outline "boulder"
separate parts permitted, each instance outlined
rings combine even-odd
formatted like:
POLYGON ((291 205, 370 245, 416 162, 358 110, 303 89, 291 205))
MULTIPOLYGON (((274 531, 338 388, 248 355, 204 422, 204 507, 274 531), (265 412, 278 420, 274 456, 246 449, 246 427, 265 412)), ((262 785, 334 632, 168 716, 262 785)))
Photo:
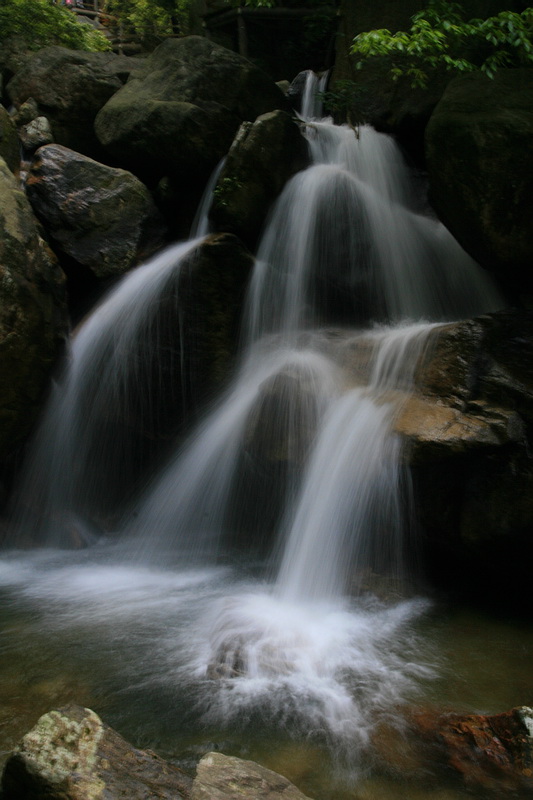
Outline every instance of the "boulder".
POLYGON ((66 256, 90 270, 93 275, 100 279, 118 276, 145 258, 164 242, 164 227, 148 189, 133 175, 127 171, 106 166, 63 146, 52 144, 39 148, 31 164, 26 184, 26 191, 35 213, 43 225, 59 255, 66 256))
POLYGON ((506 289, 511 293, 531 292, 533 285, 533 229, 530 223, 533 212, 533 152, 530 145, 533 134, 533 69, 499 69, 493 81, 479 72, 458 77, 451 81, 431 117, 426 130, 426 154, 432 202, 442 220, 471 256, 494 273, 506 289))
POLYGON ((193 783, 190 800, 310 800, 286 778, 253 762, 215 752, 211 752, 205 755, 198 764, 196 777, 193 783))
POLYGON ((253 257, 240 241, 232 235, 223 233, 210 235, 186 257, 185 262, 181 268, 178 281, 178 302, 180 311, 181 349, 185 356, 182 377, 182 406, 193 412, 201 407, 203 403, 226 384, 237 349, 243 302, 249 278, 254 262, 253 257))
POLYGON ((402 406, 395 427, 406 438, 406 454, 414 480, 416 504, 426 558, 432 578, 449 589, 461 584, 468 593, 487 595, 489 586, 498 584, 497 603, 509 603, 524 609, 530 605, 528 568, 533 552, 533 540, 530 534, 533 517, 533 468, 530 455, 533 438, 533 313, 505 311, 436 328, 424 363, 418 369, 416 393, 402 406))
POLYGON ((441 783, 443 778, 451 779, 462 795, 462 791, 485 797, 529 797, 533 789, 533 710, 525 705, 502 713, 492 715, 455 713, 432 708, 408 709, 400 729, 384 722, 377 727, 373 735, 373 741, 378 757, 386 766, 415 781, 441 783))
POLYGON ((30 732, 26 734, 9 757, 2 778, 2 797, 6 800, 89 800, 102 797, 111 800, 127 797, 131 800, 177 800, 188 797, 191 781, 183 772, 151 752, 136 749, 110 728, 92 710, 73 705, 44 714, 30 732))
POLYGON ((39 51, 29 59, 7 84, 7 91, 12 103, 18 108, 31 97, 37 103, 39 115, 47 117, 51 126, 55 142, 97 159, 104 155, 92 128, 97 113, 113 94, 121 88, 129 75, 139 64, 138 60, 111 53, 77 51, 58 46, 50 46, 39 51))
POLYGON ((68 327, 65 298, 65 284, 64 275, 51 251, 39 236, 37 224, 27 200, 4 161, 0 159, 0 373, 7 378, 0 383, 0 458, 5 458, 23 441, 34 424, 41 408, 52 369, 63 346, 68 327))
POLYGON ((499 792, 533 792, 533 708, 519 707, 509 711, 494 715, 419 712, 411 714, 411 726, 418 734, 425 748, 433 751, 437 760, 460 775, 465 785, 473 789, 481 789, 499 792))
POLYGON ((234 233, 254 249, 269 209, 281 191, 287 180, 309 164, 308 148, 296 122, 285 112, 278 110, 259 116, 255 122, 243 122, 230 149, 216 184, 210 216, 216 230, 224 230, 234 233))
POLYGON ((96 133, 103 147, 117 162, 155 184, 162 176, 169 175, 183 182, 205 181, 218 162, 227 152, 241 122, 251 120, 262 114, 285 105, 286 99, 273 81, 250 62, 202 37, 192 36, 181 39, 167 39, 146 59, 143 69, 135 73, 123 88, 110 99, 98 114, 95 124, 96 133))
POLYGON ((15 127, 6 109, 0 105, 0 156, 14 174, 18 173, 20 165, 20 144, 15 127))

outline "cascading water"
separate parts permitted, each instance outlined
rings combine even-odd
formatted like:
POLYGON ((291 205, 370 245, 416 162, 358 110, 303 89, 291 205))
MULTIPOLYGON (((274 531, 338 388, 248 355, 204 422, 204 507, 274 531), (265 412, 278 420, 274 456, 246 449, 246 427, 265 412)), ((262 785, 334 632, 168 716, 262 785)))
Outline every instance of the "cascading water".
MULTIPOLYGON (((135 455, 136 440, 130 428, 162 414, 156 398, 134 399, 148 364, 157 370, 162 348, 171 351, 163 370, 176 382, 183 360, 159 314, 172 297, 180 265, 198 241, 176 246, 131 274, 80 328, 74 339, 66 375, 42 427, 22 494, 26 504, 37 506, 52 544, 59 544, 65 517, 84 527, 103 526, 118 502, 122 527, 121 566, 87 566, 87 554, 77 575, 56 553, 38 562, 45 575, 36 580, 33 562, 25 567, 14 556, 15 572, 0 579, 54 610, 68 598, 76 616, 74 594, 82 588, 84 620, 119 613, 111 585, 114 580, 131 603, 120 602, 121 624, 143 630, 156 641, 163 668, 141 679, 166 691, 177 682, 189 693, 206 726, 253 725, 257 715, 294 737, 302 735, 350 752, 352 762, 368 744, 375 720, 402 701, 428 670, 415 660, 410 628, 426 603, 398 598, 409 572, 408 542, 412 500, 394 420, 435 323, 496 309, 501 305, 489 282, 440 223, 423 213, 408 171, 393 140, 364 126, 358 130, 317 119, 316 81, 310 73, 304 114, 313 165, 290 180, 276 205, 260 246, 245 311, 242 358, 235 381, 176 454, 170 457, 133 504, 130 496, 149 472, 127 477, 127 488, 114 482, 135 455), (242 580, 219 565, 229 541, 242 545, 260 531, 271 554, 270 571, 242 580), (391 581, 387 602, 375 598, 372 580, 378 575, 391 581), (136 580, 144 593, 142 619, 136 611, 136 580), (343 354, 347 349, 359 355, 348 369, 343 354)), ((19 517, 19 527, 40 525, 27 511, 19 517)), ((170 329, 180 315, 170 310, 170 329)), ((102 543, 93 550, 102 560, 102 543)))

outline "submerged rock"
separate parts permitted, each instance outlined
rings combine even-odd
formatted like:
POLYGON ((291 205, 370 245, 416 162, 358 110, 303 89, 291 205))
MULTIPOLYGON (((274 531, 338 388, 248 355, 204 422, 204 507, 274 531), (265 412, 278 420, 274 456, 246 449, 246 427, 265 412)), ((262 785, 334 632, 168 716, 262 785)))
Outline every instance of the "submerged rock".
POLYGON ((32 161, 26 185, 27 194, 36 214, 44 226, 58 252, 85 266, 99 279, 120 275, 149 255, 164 242, 164 228, 148 189, 132 174, 124 170, 111 168, 65 147, 55 144, 40 148, 32 161))

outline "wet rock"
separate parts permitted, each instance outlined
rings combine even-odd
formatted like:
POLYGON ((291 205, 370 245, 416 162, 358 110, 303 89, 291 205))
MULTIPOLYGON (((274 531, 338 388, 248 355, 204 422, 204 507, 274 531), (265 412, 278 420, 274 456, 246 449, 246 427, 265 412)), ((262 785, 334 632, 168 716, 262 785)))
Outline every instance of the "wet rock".
POLYGON ((38 51, 21 67, 7 85, 7 91, 12 103, 18 108, 31 97, 37 103, 39 115, 46 116, 50 122, 55 142, 97 159, 102 159, 103 152, 93 129, 94 120, 98 112, 115 92, 123 86, 132 70, 139 66, 139 60, 111 53, 82 52, 53 45, 38 51))
POLYGON ((8 800, 89 800, 102 797, 112 800, 127 797, 131 800, 148 800, 153 797, 162 800, 176 800, 188 797, 191 781, 185 774, 153 753, 136 749, 110 728, 92 710, 71 705, 48 713, 41 717, 33 729, 24 736, 7 761, 2 778, 2 797, 8 800))
POLYGON ((472 714, 442 713, 427 711, 415 712, 409 717, 410 734, 421 743, 423 752, 443 767, 456 773, 468 789, 483 789, 498 797, 513 792, 533 792, 533 708, 519 707, 507 712, 491 716, 472 714))
POLYGON ((231 365, 236 353, 243 301, 250 273, 253 267, 253 257, 240 241, 231 234, 212 234, 190 253, 180 271, 178 283, 178 301, 180 309, 183 340, 180 345, 185 356, 184 372, 182 376, 183 406, 191 410, 198 409, 205 400, 221 389, 228 379, 231 365))
POLYGON ((31 164, 26 184, 26 192, 36 214, 44 226, 58 253, 65 255, 86 267, 99 279, 120 275, 149 255, 164 242, 164 229, 148 189, 132 173, 106 166, 65 147, 56 144, 40 147, 31 164))
POLYGON ((20 146, 15 127, 7 111, 0 104, 0 156, 6 163, 9 168, 14 174, 18 174, 20 163, 20 146))
POLYGON ((27 200, 4 161, 0 159, 0 374, 9 378, 0 382, 0 459, 11 453, 26 437, 34 424, 43 402, 52 369, 63 347, 68 325, 65 298, 65 277, 51 251, 39 236, 37 224, 27 200))
POLYGON ((218 162, 227 152, 241 122, 254 119, 261 114, 284 106, 286 100, 276 84, 250 62, 234 53, 201 37, 193 36, 180 39, 168 39, 147 58, 141 71, 132 76, 126 85, 111 98, 98 114, 95 124, 96 133, 105 150, 122 165, 154 183, 167 174, 185 184, 196 181, 205 181, 218 162))
POLYGON ((480 263, 493 271, 509 291, 532 291, 533 232, 530 222, 533 211, 533 156, 530 145, 533 129, 533 71, 529 69, 499 69, 492 81, 479 72, 458 77, 451 81, 431 117, 426 130, 426 152, 432 202, 443 221, 466 250, 480 263))
POLYGON ((261 116, 254 122, 243 122, 230 149, 216 185, 210 216, 216 230, 233 232, 254 249, 257 240, 270 207, 289 178, 309 164, 308 148, 297 124, 287 113, 277 110, 261 116))
POLYGON ((197 775, 192 786, 191 800, 239 800, 243 798, 250 800, 296 800, 306 800, 306 796, 284 777, 253 762, 213 752, 205 755, 198 764, 197 775))
POLYGON ((438 584, 453 588, 461 585, 466 592, 489 599, 488 587, 499 585, 498 604, 513 603, 524 610, 531 605, 528 588, 527 565, 533 555, 533 544, 530 533, 533 516, 533 464, 530 456, 533 439, 533 314, 526 312, 506 311, 436 328, 425 361, 418 369, 416 393, 404 403, 396 421, 396 430, 406 438, 406 454, 414 480, 416 505, 429 571, 438 584))

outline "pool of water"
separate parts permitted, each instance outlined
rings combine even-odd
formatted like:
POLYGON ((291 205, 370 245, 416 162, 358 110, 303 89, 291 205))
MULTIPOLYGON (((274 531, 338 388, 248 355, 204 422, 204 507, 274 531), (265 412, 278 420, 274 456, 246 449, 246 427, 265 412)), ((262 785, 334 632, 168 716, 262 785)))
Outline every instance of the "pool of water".
POLYGON ((533 627, 511 620, 496 620, 467 609, 438 605, 420 597, 385 602, 372 596, 330 604, 291 604, 276 595, 259 565, 136 564, 118 547, 102 547, 81 553, 41 552, 4 554, 0 562, 1 669, 0 674, 0 748, 3 758, 41 714, 72 701, 91 708, 135 746, 150 748, 192 772, 200 756, 213 749, 255 760, 289 777, 306 793, 321 800, 402 800, 458 800, 471 796, 459 784, 449 785, 427 764, 383 759, 383 748, 394 753, 404 709, 414 706, 490 714, 533 703, 533 627))

